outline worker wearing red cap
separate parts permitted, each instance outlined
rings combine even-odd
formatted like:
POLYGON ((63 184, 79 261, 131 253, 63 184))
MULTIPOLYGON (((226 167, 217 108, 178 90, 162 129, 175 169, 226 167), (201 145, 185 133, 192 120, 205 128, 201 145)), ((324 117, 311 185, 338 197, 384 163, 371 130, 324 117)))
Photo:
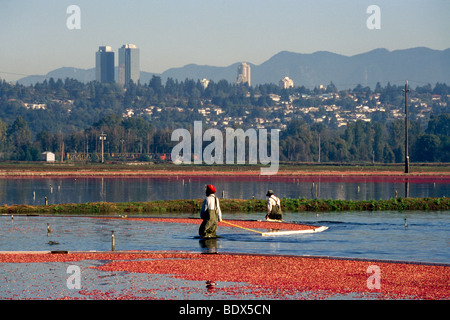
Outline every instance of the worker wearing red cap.
POLYGON ((216 238, 217 223, 222 220, 222 213, 220 207, 218 198, 215 196, 216 188, 212 185, 206 185, 206 197, 204 201, 201 209, 200 216, 203 220, 203 221, 199 229, 199 235, 203 238, 216 238))

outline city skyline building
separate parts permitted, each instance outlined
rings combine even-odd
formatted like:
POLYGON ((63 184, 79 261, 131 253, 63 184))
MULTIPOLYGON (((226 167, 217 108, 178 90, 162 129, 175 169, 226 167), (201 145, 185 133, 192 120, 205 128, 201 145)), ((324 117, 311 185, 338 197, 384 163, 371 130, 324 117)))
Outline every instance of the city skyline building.
POLYGON ((202 85, 205 90, 208 86, 210 82, 211 81, 205 78, 204 77, 201 81, 200 79, 200 82, 202 85))
POLYGON ((140 78, 140 55, 139 48, 135 45, 131 44, 127 44, 119 48, 118 52, 119 56, 118 67, 118 80, 119 84, 126 86, 132 81, 137 84, 140 78))
POLYGON ((285 89, 286 89, 290 88, 294 86, 294 84, 293 80, 286 76, 281 81, 280 79, 279 84, 280 88, 285 89))
POLYGON ((103 83, 114 83, 114 53, 111 48, 111 46, 100 46, 98 51, 96 53, 96 80, 103 83))
POLYGON ((250 65, 248 65, 248 64, 244 62, 238 65, 238 69, 236 81, 236 84, 243 84, 247 83, 249 87, 250 85, 251 87, 251 72, 250 65))

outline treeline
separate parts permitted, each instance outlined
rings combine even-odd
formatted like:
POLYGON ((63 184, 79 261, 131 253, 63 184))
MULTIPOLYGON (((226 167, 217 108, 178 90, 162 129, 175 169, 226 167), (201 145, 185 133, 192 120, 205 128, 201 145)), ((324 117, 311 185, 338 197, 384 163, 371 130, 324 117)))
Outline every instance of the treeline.
MULTIPOLYGON (((25 120, 20 116, 10 125, 0 120, 0 152, 4 160, 23 160, 27 161, 40 160, 42 151, 51 151, 59 154, 63 152, 80 154, 99 153, 101 144, 99 137, 101 133, 107 134, 104 149, 107 161, 113 154, 139 153, 139 160, 144 161, 155 159, 154 155, 170 154, 177 141, 171 141, 171 134, 175 127, 158 128, 141 117, 124 118, 118 115, 110 115, 85 130, 72 133, 61 132, 53 133, 43 130, 33 140, 31 132, 25 120)), ((280 161, 311 162, 359 162, 400 163, 404 161, 404 121, 399 120, 388 123, 358 121, 349 123, 345 128, 331 129, 322 124, 308 124, 302 119, 293 119, 285 130, 280 133, 280 161)), ((450 162, 450 114, 444 114, 431 118, 425 130, 416 122, 409 122, 409 152, 411 162, 450 162)), ((98 161, 98 157, 91 160, 98 161)))
MULTIPOLYGON (((400 163, 405 161, 405 122, 401 120, 392 121, 386 124, 379 122, 368 122, 360 121, 348 123, 345 129, 331 129, 321 124, 310 125, 301 119, 296 119, 291 121, 287 128, 280 137, 280 152, 282 160, 308 162, 359 162, 400 163)), ((450 114, 443 114, 436 117, 432 116, 425 130, 418 122, 409 122, 408 129, 410 162, 450 162, 450 114)))

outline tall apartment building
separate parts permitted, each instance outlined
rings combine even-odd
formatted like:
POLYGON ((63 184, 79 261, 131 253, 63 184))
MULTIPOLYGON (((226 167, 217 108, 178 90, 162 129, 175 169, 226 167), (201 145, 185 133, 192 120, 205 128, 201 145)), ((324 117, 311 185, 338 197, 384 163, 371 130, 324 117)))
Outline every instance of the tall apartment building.
POLYGON ((127 86, 131 79, 134 83, 138 83, 140 76, 140 66, 139 49, 135 45, 131 44, 127 44, 119 48, 118 52, 119 56, 118 73, 118 82, 122 85, 127 86))
POLYGON ((251 74, 250 67, 247 63, 243 62, 238 67, 237 77, 236 80, 236 84, 242 84, 247 83, 250 87, 251 85, 251 74))
POLYGON ((286 89, 290 88, 294 86, 294 84, 293 80, 288 77, 284 77, 283 79, 279 81, 279 84, 280 88, 285 89, 286 89))
POLYGON ((107 83, 114 83, 114 52, 112 51, 110 46, 100 46, 98 51, 96 53, 96 80, 100 82, 107 83))

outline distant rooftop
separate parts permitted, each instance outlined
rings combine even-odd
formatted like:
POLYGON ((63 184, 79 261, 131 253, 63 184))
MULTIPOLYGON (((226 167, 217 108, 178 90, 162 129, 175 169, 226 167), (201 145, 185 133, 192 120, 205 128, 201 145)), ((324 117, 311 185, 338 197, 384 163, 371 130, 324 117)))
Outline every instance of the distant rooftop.
POLYGON ((99 51, 104 52, 111 52, 112 50, 111 46, 100 46, 99 49, 99 51))

